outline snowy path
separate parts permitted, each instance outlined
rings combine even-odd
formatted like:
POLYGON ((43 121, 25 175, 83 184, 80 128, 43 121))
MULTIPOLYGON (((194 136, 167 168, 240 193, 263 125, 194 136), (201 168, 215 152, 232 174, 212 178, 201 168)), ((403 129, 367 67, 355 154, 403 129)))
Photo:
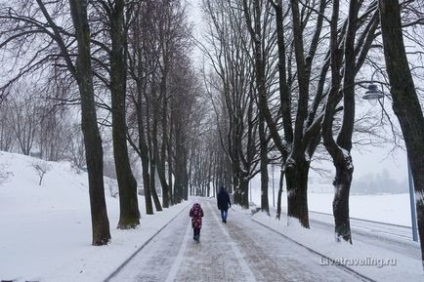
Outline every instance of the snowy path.
POLYGON ((266 228, 254 223, 246 213, 230 210, 227 224, 222 223, 214 200, 207 200, 199 200, 205 212, 201 234, 201 242, 198 244, 193 241, 191 228, 187 210, 182 213, 166 227, 129 262, 118 274, 108 281, 230 281, 359 281, 357 278, 335 266, 323 266, 321 258, 266 228))

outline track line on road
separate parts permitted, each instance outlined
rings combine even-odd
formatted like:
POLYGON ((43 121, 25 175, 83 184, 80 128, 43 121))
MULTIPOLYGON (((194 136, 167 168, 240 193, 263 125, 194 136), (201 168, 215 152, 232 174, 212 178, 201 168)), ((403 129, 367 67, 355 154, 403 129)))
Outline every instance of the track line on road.
MULTIPOLYGON (((241 252, 234 242, 231 242, 231 247, 241 267, 243 272, 246 276, 244 281, 249 282, 254 282, 257 280, 256 279, 252 271, 248 265, 241 252)), ((231 238, 230 234, 228 232, 221 223, 217 216, 215 212, 211 212, 214 218, 217 222, 221 230, 224 234, 226 237, 231 238)), ((212 209, 210 201, 206 201, 210 209, 212 209)))
POLYGON ((188 205, 185 207, 179 212, 167 223, 163 226, 157 231, 146 241, 119 266, 106 278, 102 281, 104 282, 108 282, 120 272, 137 254, 148 244, 161 232, 169 225, 181 214, 190 206, 188 205))
POLYGON ((176 258, 170 270, 166 279, 165 278, 165 282, 171 282, 175 281, 176 275, 181 266, 182 262, 183 262, 184 254, 186 250, 190 235, 191 225, 187 223, 187 228, 184 237, 183 241, 176 258))
MULTIPOLYGON (((250 219, 257 224, 262 226, 265 228, 278 234, 289 241, 290 241, 305 249, 314 254, 328 261, 333 261, 333 259, 311 248, 310 248, 303 244, 293 239, 262 223, 252 218, 250 219)), ((363 281, 368 282, 378 282, 367 276, 362 274, 347 266, 342 264, 334 264, 334 266, 339 268, 354 276, 363 281)))

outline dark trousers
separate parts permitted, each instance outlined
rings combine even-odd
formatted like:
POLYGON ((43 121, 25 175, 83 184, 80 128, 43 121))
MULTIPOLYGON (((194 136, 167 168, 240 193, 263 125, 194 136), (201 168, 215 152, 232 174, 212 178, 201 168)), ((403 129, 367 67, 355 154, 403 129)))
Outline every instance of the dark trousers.
POLYGON ((200 234, 200 228, 193 228, 193 237, 195 238, 199 238, 200 234))

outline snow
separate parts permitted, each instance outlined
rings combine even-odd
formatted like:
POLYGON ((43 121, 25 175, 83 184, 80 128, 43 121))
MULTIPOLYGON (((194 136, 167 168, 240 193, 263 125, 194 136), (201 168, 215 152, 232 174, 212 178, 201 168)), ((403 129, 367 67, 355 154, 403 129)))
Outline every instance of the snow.
POLYGON ((355 233, 353 236, 353 244, 339 243, 335 243, 334 238, 328 235, 332 233, 319 232, 313 228, 306 230, 300 226, 296 220, 284 218, 283 224, 261 213, 254 216, 254 220, 265 224, 275 230, 284 234, 289 238, 308 248, 323 254, 330 259, 321 261, 323 265, 335 263, 341 263, 376 281, 422 281, 424 276, 418 251, 414 253, 413 259, 407 255, 379 246, 374 246, 355 239, 355 233))
MULTIPOLYGON (((235 244, 231 244, 231 247, 232 251, 236 256, 236 258, 240 265, 242 270, 245 275, 246 279, 246 281, 255 281, 254 275, 251 271, 248 265, 239 249, 235 244)), ((219 225, 220 229, 224 233, 226 237, 230 237, 229 233, 228 232, 224 227, 223 225, 219 225)), ((219 222, 218 216, 214 213, 212 213, 213 217, 214 217, 215 221, 219 222)))
MULTIPOLYGON (((188 237, 190 236, 184 236, 186 237, 182 244, 181 248, 180 248, 176 258, 175 262, 172 267, 165 281, 167 282, 171 282, 175 280, 176 275, 183 261, 183 254, 184 254, 187 247, 188 241, 188 237)), ((187 229, 185 233, 185 234, 189 234, 190 229, 191 231, 191 226, 189 225, 187 225, 187 229)))
MULTIPOLYGON (((412 227, 411 226, 410 201, 409 194, 389 194, 385 195, 350 195, 350 214, 351 218, 359 218, 400 225, 412 227)), ((312 193, 308 194, 309 202, 308 201, 310 211, 322 212, 325 213, 332 214, 332 206, 333 194, 329 193, 312 193)))
MULTIPOLYGON (((78 281, 103 281, 130 259, 154 238, 156 234, 172 223, 192 202, 187 201, 152 215, 145 215, 144 197, 139 196, 139 204, 142 218, 140 226, 134 230, 117 230, 116 225, 119 218, 119 199, 110 196, 110 192, 107 188, 106 196, 112 239, 109 245, 101 247, 91 246, 91 222, 86 173, 77 174, 67 162, 49 163, 49 169, 39 186, 40 177, 33 165, 40 161, 22 155, 0 152, 0 280, 57 282, 78 281)), ((415 251, 407 255, 391 249, 390 245, 371 244, 354 239, 354 245, 335 243, 332 230, 315 229, 307 230, 299 226, 296 220, 284 218, 279 221, 262 213, 256 213, 252 218, 254 222, 262 224, 311 249, 325 254, 330 260, 323 261, 322 265, 336 263, 346 264, 378 281, 422 281, 424 275, 419 254, 418 243, 412 242, 406 243, 413 246, 415 251)), ((351 196, 351 216, 410 226, 409 194, 396 195, 364 196, 351 196)), ((331 213, 332 194, 310 193, 308 197, 311 211, 331 213)), ((173 281, 179 268, 183 265, 183 254, 188 247, 185 239, 191 239, 186 235, 178 252, 177 259, 172 265, 167 276, 167 281, 173 281)), ((253 276, 243 257, 236 248, 231 247, 247 278, 253 276)), ((250 212, 234 207, 238 213, 243 213, 250 218, 250 212)), ((190 234, 189 227, 184 226, 185 234, 190 234)), ((286 252, 275 247, 274 252, 286 252)), ((105 179, 109 183, 114 183, 111 179, 105 179)), ((251 227, 257 231, 253 222, 251 227)), ((273 209, 270 214, 276 215, 273 209)), ((229 216, 235 216, 235 211, 229 216)))

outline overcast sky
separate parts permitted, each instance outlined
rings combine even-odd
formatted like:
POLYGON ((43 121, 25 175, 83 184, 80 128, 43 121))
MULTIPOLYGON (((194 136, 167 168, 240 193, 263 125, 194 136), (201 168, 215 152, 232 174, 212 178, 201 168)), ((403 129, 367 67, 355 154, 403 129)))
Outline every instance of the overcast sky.
MULTIPOLYGON (((401 181, 407 181, 408 174, 406 153, 403 149, 398 149, 393 152, 390 152, 393 148, 389 143, 382 148, 372 147, 371 146, 358 148, 353 148, 351 153, 352 155, 355 168, 354 173, 354 177, 357 178, 365 177, 371 173, 376 174, 381 174, 386 169, 392 178, 401 181)), ((194 25, 194 35, 196 39, 200 39, 202 24, 202 17, 199 7, 201 0, 194 0, 190 1, 187 1, 190 14, 189 19, 194 25)), ((357 101, 357 113, 361 112, 361 108, 368 108, 373 106, 364 101, 357 101)), ((391 116, 392 120, 397 124, 397 120, 392 113, 390 100, 386 100, 385 107, 391 116)), ((195 61, 200 63, 199 57, 200 52, 198 50, 194 50, 195 61)), ((379 111, 380 110, 376 109, 377 116, 379 111)), ((328 166, 331 168, 331 164, 328 166)))

